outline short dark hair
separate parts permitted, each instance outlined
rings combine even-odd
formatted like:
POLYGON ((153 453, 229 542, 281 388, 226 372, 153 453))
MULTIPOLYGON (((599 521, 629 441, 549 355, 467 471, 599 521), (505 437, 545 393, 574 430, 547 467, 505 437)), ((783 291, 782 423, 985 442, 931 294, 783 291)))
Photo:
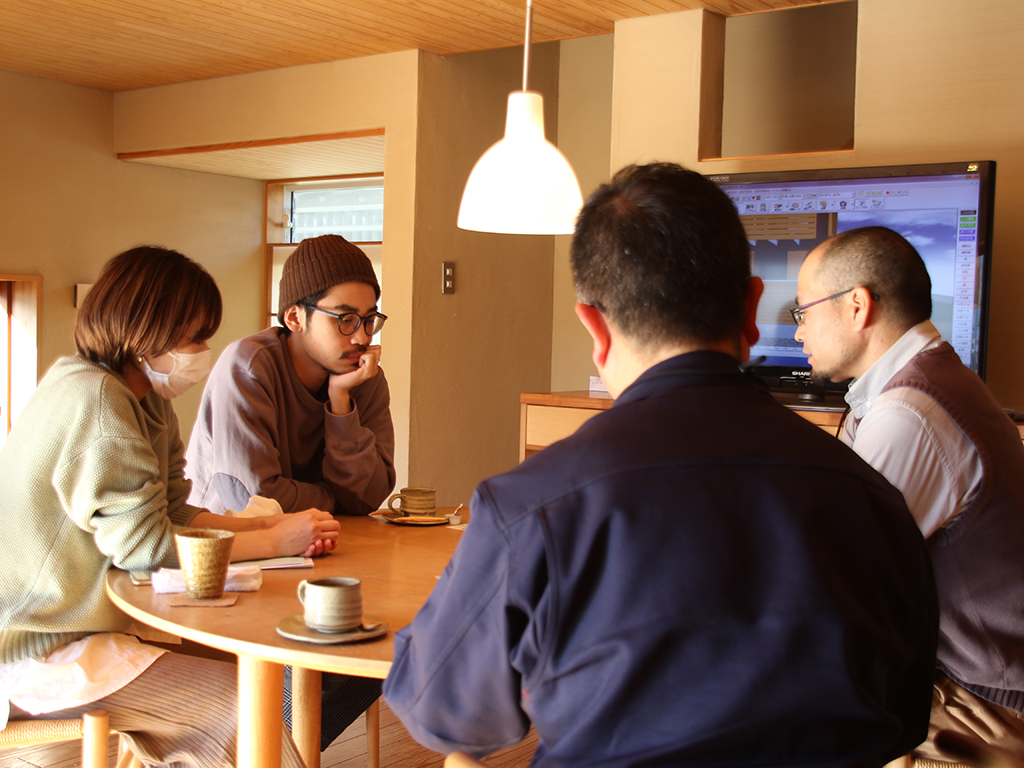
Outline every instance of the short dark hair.
POLYGON ((751 255, 746 235, 732 200, 715 184, 697 173, 670 162, 625 167, 591 195, 579 213, 571 248, 571 260, 578 299, 601 310, 620 332, 644 346, 669 342, 703 343, 740 338, 746 297, 751 273, 751 255))
POLYGON ((144 355, 158 356, 186 343, 210 339, 219 327, 222 315, 221 295, 213 279, 203 267, 176 251, 156 246, 140 246, 117 255, 104 266, 79 310, 74 333, 75 346, 83 356, 119 372, 123 371, 125 363, 144 355))
MULTIPOLYGON (((305 327, 308 328, 312 314, 315 310, 312 307, 316 306, 330 288, 326 288, 301 299, 292 305, 303 309, 305 318, 305 327)), ((284 315, 288 308, 279 312, 279 321, 281 325, 281 334, 286 337, 290 336, 292 332, 284 322, 284 315)))
POLYGON ((872 226, 848 230, 823 242, 821 258, 814 277, 830 294, 862 285, 879 296, 879 311, 881 316, 887 319, 903 331, 929 319, 932 312, 931 281, 923 259, 911 243, 898 233, 886 227, 872 226))

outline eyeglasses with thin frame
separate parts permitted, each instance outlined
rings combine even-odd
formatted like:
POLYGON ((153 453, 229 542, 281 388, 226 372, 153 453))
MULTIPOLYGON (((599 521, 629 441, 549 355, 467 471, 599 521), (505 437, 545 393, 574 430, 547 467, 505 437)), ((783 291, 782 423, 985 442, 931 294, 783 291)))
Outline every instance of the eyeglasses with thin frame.
MULTIPOLYGON (((800 326, 804 323, 805 317, 805 311, 810 307, 842 296, 854 290, 853 287, 826 297, 792 308, 789 310, 796 325, 800 326)), ((872 292, 870 295, 874 301, 879 301, 879 294, 872 292)))
POLYGON ((355 312, 335 313, 309 303, 309 308, 335 318, 338 323, 338 330, 342 335, 350 336, 356 333, 361 325, 369 336, 374 336, 381 330, 388 317, 376 311, 366 316, 362 316, 355 312))

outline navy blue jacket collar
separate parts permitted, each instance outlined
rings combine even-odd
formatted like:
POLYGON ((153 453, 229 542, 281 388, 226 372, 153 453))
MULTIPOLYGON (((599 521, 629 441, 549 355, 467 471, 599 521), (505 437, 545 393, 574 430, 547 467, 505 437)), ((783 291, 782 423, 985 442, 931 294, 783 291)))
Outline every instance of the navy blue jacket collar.
POLYGON ((647 398, 666 389, 698 383, 704 385, 749 385, 767 390, 766 386, 755 376, 745 369, 736 357, 722 352, 705 350, 681 354, 650 367, 625 389, 616 400, 617 405, 647 398))

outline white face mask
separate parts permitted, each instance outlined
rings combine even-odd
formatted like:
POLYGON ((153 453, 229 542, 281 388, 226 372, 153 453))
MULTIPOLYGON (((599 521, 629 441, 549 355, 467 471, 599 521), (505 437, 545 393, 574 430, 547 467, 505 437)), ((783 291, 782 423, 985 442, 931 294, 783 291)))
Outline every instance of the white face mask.
POLYGON ((181 395, 208 375, 212 369, 212 351, 208 349, 200 352, 191 354, 172 351, 166 354, 174 361, 170 373, 163 373, 153 370, 147 359, 143 358, 144 371, 152 385, 155 392, 162 397, 171 399, 181 395))

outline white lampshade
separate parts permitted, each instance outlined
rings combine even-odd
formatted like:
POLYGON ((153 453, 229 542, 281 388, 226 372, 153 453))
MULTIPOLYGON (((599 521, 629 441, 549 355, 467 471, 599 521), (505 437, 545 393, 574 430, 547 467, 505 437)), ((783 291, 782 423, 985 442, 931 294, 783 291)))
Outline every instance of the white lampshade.
POLYGON ((459 229, 512 234, 571 234, 582 202, 578 180, 564 155, 544 137, 543 95, 530 90, 509 93, 505 137, 488 149, 476 164, 466 184, 457 221, 459 229))

